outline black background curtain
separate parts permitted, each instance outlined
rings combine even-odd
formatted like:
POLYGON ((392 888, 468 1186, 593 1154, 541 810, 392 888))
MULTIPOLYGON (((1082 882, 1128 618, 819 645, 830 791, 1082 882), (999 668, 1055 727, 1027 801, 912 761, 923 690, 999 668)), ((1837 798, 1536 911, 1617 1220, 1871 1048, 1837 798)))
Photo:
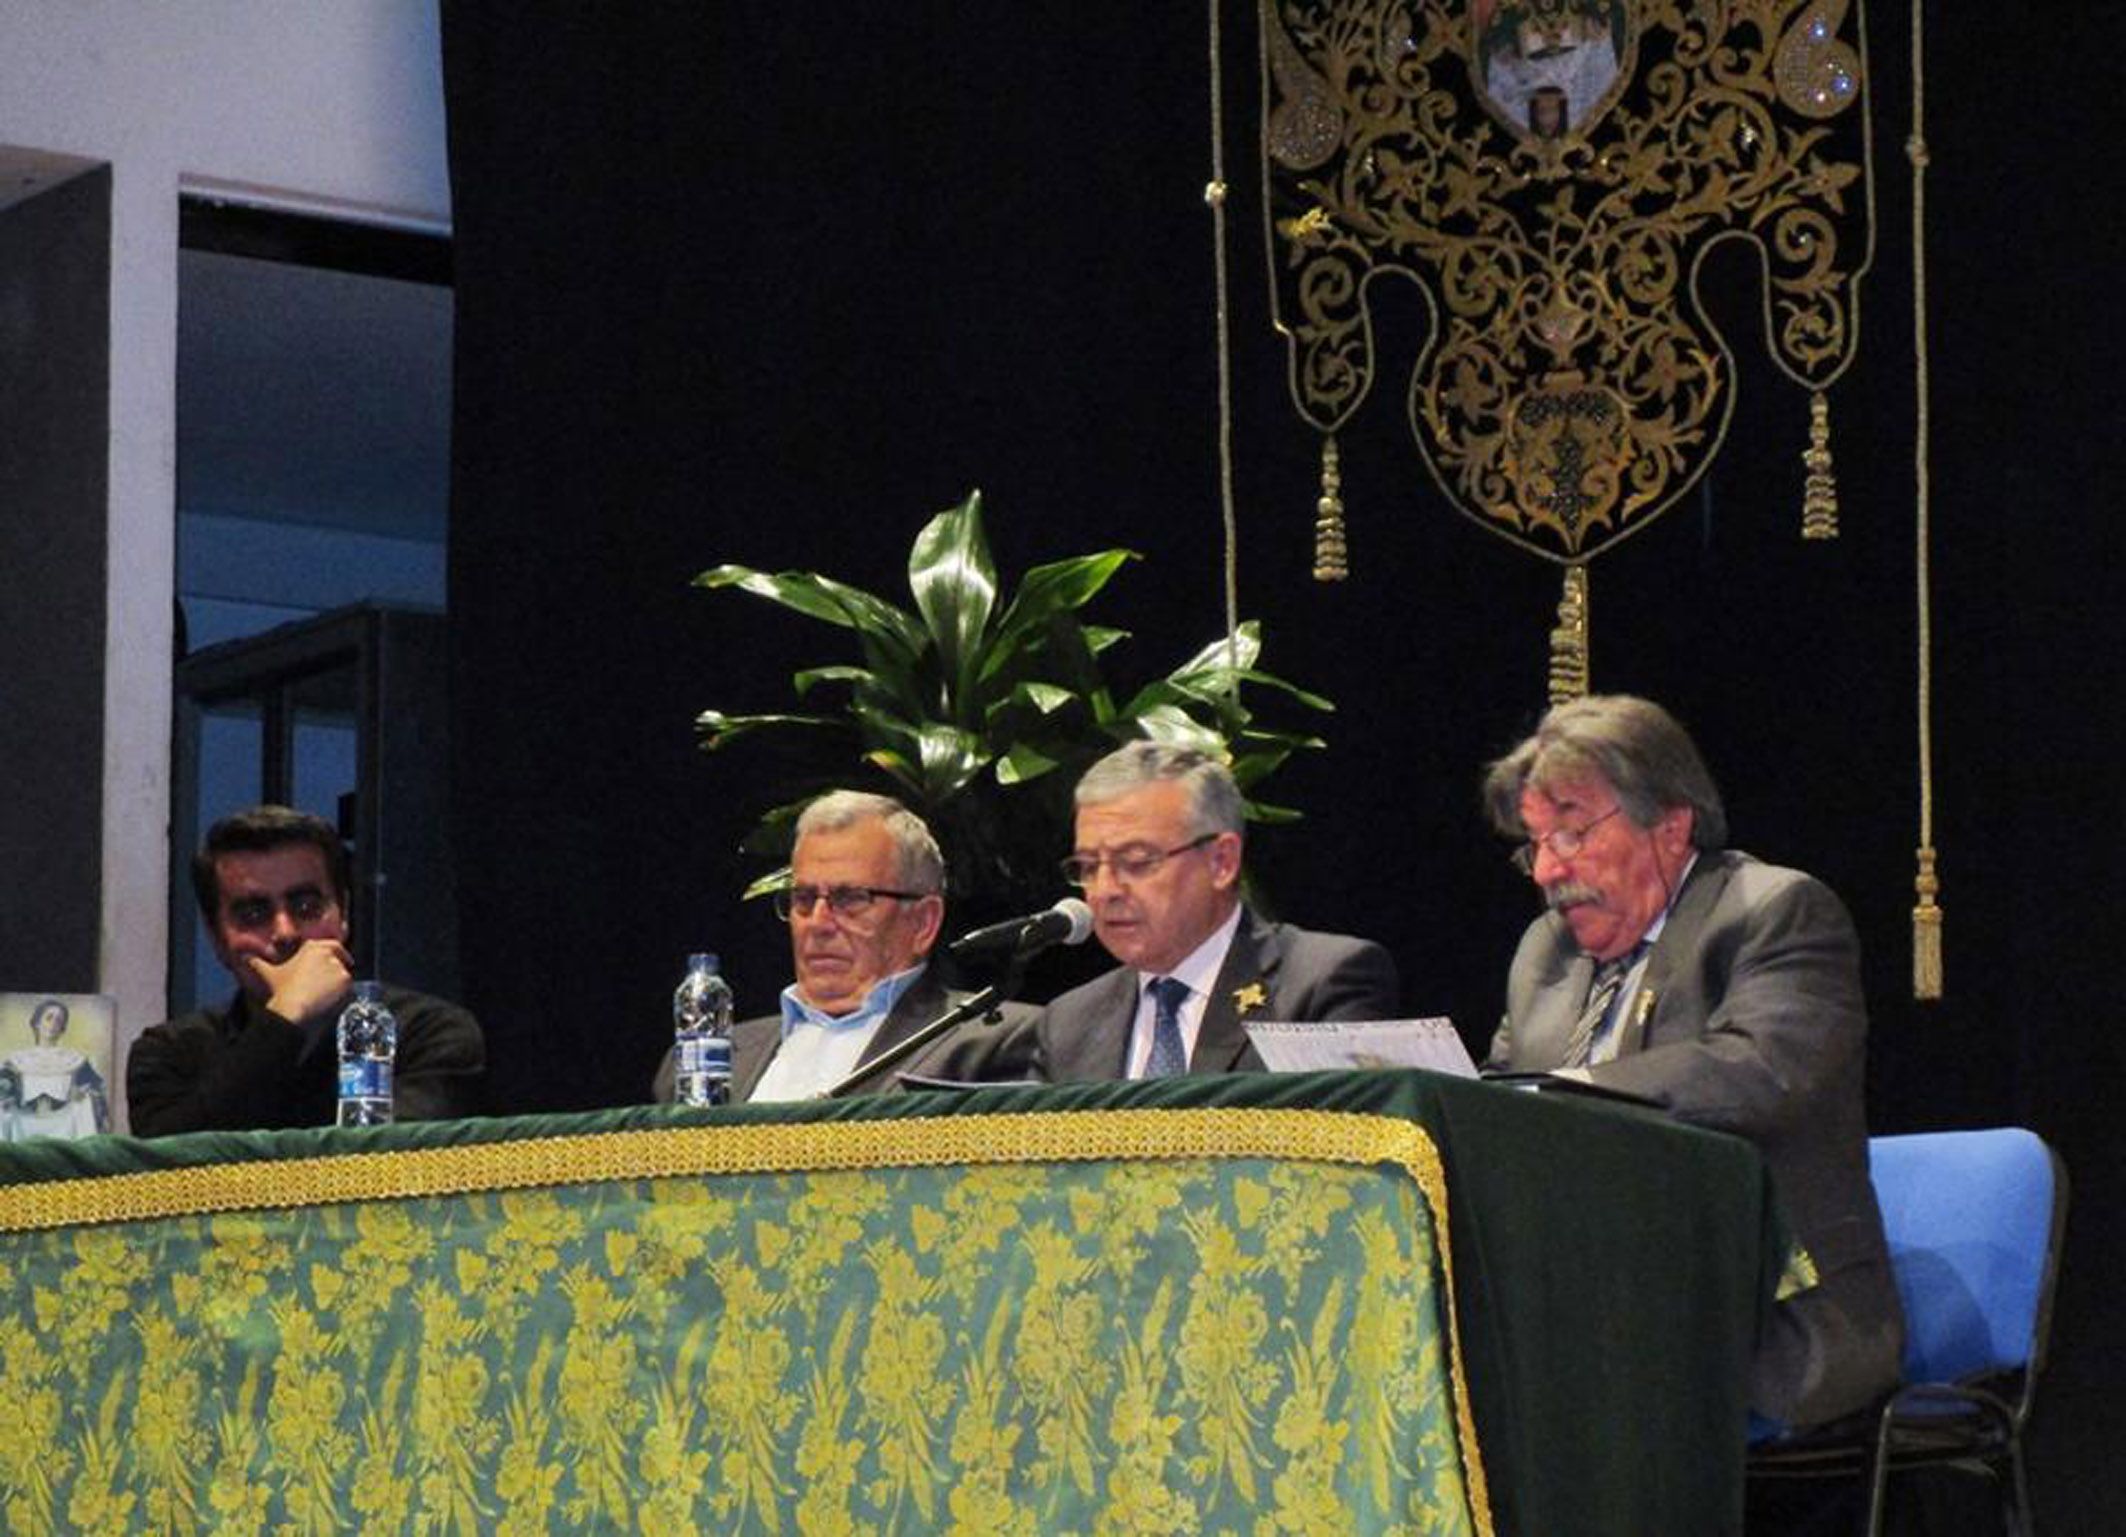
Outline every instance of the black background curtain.
MULTIPOLYGON (((1116 657, 1132 682, 1163 672, 1223 629, 1204 7, 1031 5, 499 7, 444 3, 443 28, 456 234, 457 404, 450 585, 458 716, 454 788, 468 1000, 491 1030, 497 1108, 577 1108, 639 1100, 668 1037, 668 998, 690 948, 719 948, 746 1009, 768 1009, 790 973, 786 937, 762 903, 742 904, 738 838, 776 791, 770 754, 695 749, 696 711, 788 708, 791 671, 843 658, 836 631, 688 580, 718 561, 821 570, 899 598, 906 547, 922 520, 979 485, 1003 570, 1118 544, 1143 552, 1092 612, 1133 632, 1116 657)), ((1688 501, 1593 566, 1594 682, 1662 699, 1692 728, 1727 793, 1736 845, 1822 874, 1851 904, 1865 942, 1877 1130, 2025 1121, 2065 1149, 2078 1183, 2059 1345, 2041 1437, 2041 1510, 2064 1530, 2116 1493, 2070 1475, 2123 1433, 2085 1363, 2122 1347, 2114 1270, 2121 1162, 2106 1124, 2126 1085, 2111 996, 2120 531, 2107 503, 2123 458, 2109 424, 2119 312, 2110 89, 2047 28, 1934 17, 1927 90, 1934 368, 1937 822, 1947 916, 1948 998, 1911 1002, 1909 918, 1916 817, 1908 13, 1871 10, 1878 233, 1858 363, 1831 394, 1844 538, 1805 546, 1796 535, 1808 402, 1765 358, 1754 259, 1729 247, 1703 279, 1738 366, 1730 441, 1688 501)), ((1531 895, 1479 818, 1477 773, 1539 714, 1558 574, 1448 510, 1416 460, 1394 367, 1343 441, 1353 578, 1330 587, 1309 580, 1316 444, 1286 400, 1282 343, 1270 332, 1253 133, 1258 97, 1252 8, 1225 4, 1241 611, 1266 623, 1265 665, 1334 698, 1328 752, 1292 763, 1274 787, 1306 820, 1255 837, 1249 860, 1284 917, 1380 938, 1398 955, 1412 1012, 1449 1014, 1480 1050, 1531 895)), ((1414 357, 1424 317, 1408 300, 1383 311, 1382 355, 1414 357)))

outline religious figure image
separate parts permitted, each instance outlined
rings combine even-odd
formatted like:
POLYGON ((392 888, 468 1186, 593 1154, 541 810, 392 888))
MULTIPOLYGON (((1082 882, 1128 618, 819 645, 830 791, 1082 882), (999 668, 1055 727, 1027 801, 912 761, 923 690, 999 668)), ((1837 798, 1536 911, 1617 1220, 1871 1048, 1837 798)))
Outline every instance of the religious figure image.
POLYGON ((1556 138, 1587 125, 1619 77, 1626 48, 1626 7, 1623 0, 1476 0, 1471 9, 1479 87, 1506 121, 1540 138, 1556 138))
POLYGON ((13 1047, 0 1061, 0 1139, 16 1142, 43 1136, 82 1137, 110 1129, 105 1075, 84 1049, 61 1044, 74 1013, 67 1002, 57 997, 43 997, 29 1010, 28 1045, 13 1047))

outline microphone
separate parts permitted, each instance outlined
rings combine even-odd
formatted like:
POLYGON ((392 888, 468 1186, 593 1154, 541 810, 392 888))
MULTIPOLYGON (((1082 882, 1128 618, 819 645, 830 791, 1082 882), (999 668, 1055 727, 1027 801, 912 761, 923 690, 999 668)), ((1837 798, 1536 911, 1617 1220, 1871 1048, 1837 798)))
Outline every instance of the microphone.
POLYGON ((998 922, 973 931, 950 944, 947 952, 956 959, 997 951, 1010 951, 1016 959, 1024 959, 1056 944, 1073 945, 1081 943, 1092 933, 1093 915, 1088 905, 1077 897, 1066 897, 1041 913, 998 922))

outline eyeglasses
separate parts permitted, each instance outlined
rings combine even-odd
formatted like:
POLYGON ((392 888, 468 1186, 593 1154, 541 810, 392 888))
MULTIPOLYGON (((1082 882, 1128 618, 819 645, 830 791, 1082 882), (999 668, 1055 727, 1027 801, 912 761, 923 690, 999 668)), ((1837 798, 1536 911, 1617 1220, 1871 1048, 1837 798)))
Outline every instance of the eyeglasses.
POLYGON ((1073 854, 1060 862, 1059 869, 1066 882, 1075 887, 1088 887, 1104 864, 1118 880, 1136 881, 1148 877, 1170 858, 1191 851, 1215 840, 1221 834, 1213 831, 1174 848, 1162 850, 1143 844, 1130 845, 1106 854, 1073 854))
POLYGON ((1620 803, 1578 828, 1560 827, 1517 846, 1509 856, 1516 867, 1524 874, 1531 875, 1541 849, 1545 847, 1559 860, 1570 860, 1582 852, 1592 830, 1624 810, 1620 803))
POLYGON ((778 919, 786 921, 793 915, 809 916, 823 899, 837 918, 855 918, 868 912, 876 900, 883 898, 916 902, 932 894, 853 885, 839 885, 828 888, 806 885, 798 885, 776 892, 772 901, 778 919))

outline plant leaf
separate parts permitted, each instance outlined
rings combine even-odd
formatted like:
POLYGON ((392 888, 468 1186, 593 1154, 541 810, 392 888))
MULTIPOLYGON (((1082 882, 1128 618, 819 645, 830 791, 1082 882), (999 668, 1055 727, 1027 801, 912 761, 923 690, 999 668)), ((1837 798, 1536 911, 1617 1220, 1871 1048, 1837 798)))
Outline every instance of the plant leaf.
POLYGON ((1137 716, 1136 723, 1142 736, 1154 741, 1204 750, 1222 759, 1228 756, 1225 740, 1220 731, 1201 723, 1176 706, 1156 705, 1137 716))
POLYGON ((976 735, 945 723, 923 721, 917 727, 926 804, 934 805, 945 800, 963 788, 991 761, 991 756, 976 735))
POLYGON ((742 900, 750 900, 771 895, 788 887, 792 878, 792 867, 786 864, 780 868, 758 877, 747 885, 742 892, 742 900))
POLYGON ((886 748, 875 748, 863 754, 863 760, 880 769, 902 787, 907 799, 920 806, 922 802, 922 779, 914 764, 902 754, 886 748))
POLYGON ((983 638, 996 604, 997 576, 982 524, 980 492, 975 490, 961 505, 938 513, 917 536, 909 557, 909 585, 937 653, 941 677, 950 691, 945 713, 964 720, 973 706, 971 697, 983 664, 983 638))
POLYGON ((999 784, 1016 785, 1036 779, 1059 767, 1059 760, 1047 755, 1030 744, 1020 743, 997 760, 995 772, 999 784))
POLYGON ((799 671, 792 676, 793 690, 802 698, 817 684, 829 682, 848 682, 859 685, 875 682, 875 675, 871 669, 850 665, 831 665, 799 671))
POLYGON ((847 721, 828 717, 786 714, 759 714, 732 716, 709 709, 697 716, 695 724, 705 739, 702 744, 705 750, 714 750, 741 736, 758 729, 786 726, 822 727, 833 729, 847 729, 847 721))
POLYGON ((746 567, 725 564, 696 576, 694 585, 712 589, 733 586, 826 622, 855 630, 868 641, 891 641, 911 663, 924 647, 924 632, 913 616, 868 592, 814 572, 765 573, 746 567))
POLYGON ((1225 675, 1234 664, 1237 651, 1237 665, 1242 668, 1253 667, 1260 656, 1261 642, 1258 621, 1242 621, 1236 628, 1231 646, 1225 636, 1218 637, 1195 655, 1170 672, 1169 677, 1175 678, 1215 671, 1225 675))
POLYGON ((1080 696, 1071 690, 1039 681, 1027 681, 1014 690, 1013 700, 1030 704, 1039 714, 1048 715, 1076 701, 1080 696))
POLYGON ((1029 640, 1047 630, 1052 618, 1075 611, 1102 589, 1123 563, 1141 558, 1133 551, 1113 549, 1098 553, 1030 568, 998 622, 990 656, 983 669, 984 678, 994 674, 1029 640))

